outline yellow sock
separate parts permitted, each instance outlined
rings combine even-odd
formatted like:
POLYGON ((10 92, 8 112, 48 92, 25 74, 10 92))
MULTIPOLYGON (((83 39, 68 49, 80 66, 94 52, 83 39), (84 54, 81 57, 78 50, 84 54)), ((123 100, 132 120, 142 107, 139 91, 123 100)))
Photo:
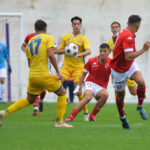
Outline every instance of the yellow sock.
MULTIPOLYGON (((83 113, 88 113, 87 103, 83 108, 83 113)), ((83 94, 79 95, 81 96, 78 96, 79 101, 81 101, 83 98, 83 94)))
POLYGON ((9 113, 10 114, 19 110, 29 105, 30 105, 27 99, 21 99, 19 100, 10 106, 6 109, 6 117, 9 113))
POLYGON ((66 95, 62 95, 64 96, 58 96, 57 103, 57 117, 56 121, 59 123, 62 123, 63 122, 63 118, 66 110, 67 104, 67 99, 66 95))

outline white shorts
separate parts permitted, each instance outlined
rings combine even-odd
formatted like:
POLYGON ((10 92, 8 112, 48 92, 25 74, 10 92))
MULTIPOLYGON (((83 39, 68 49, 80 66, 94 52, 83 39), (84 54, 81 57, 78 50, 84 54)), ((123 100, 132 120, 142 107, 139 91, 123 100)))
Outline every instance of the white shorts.
POLYGON ((139 67, 137 65, 135 61, 131 66, 128 71, 121 73, 117 72, 112 69, 111 70, 111 74, 113 86, 116 92, 117 91, 123 91, 124 90, 127 83, 127 78, 130 78, 133 74, 134 72, 139 71, 140 71, 139 67))
POLYGON ((0 78, 6 78, 6 68, 0 68, 0 78))
POLYGON ((96 94, 103 89, 104 89, 104 88, 100 86, 95 83, 91 82, 85 82, 84 91, 85 92, 87 90, 92 90, 92 93, 95 98, 96 98, 96 94))

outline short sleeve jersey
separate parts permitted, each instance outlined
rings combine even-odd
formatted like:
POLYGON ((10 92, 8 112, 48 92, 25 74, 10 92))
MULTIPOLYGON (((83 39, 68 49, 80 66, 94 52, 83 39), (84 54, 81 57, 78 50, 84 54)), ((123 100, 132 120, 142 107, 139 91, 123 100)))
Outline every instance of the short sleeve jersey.
MULTIPOLYGON (((70 43, 73 43, 77 45, 78 47, 79 52, 77 53, 81 53, 85 51, 85 49, 90 49, 90 46, 88 38, 83 35, 84 34, 80 34, 76 36, 75 36, 71 33, 69 34, 67 34, 62 37, 61 42, 61 46, 60 44, 59 49, 65 49, 65 46, 70 43)), ((84 67, 84 63, 85 63, 84 57, 81 57, 77 59, 74 57, 69 57, 69 56, 65 54, 64 64, 66 67, 66 65, 70 67, 84 67)))
POLYGON ((36 35, 35 33, 31 33, 29 34, 25 37, 24 44, 27 45, 30 39, 36 35))
POLYGON ((115 45, 112 38, 106 43, 108 44, 111 51, 113 52, 114 45, 115 45))
POLYGON ((30 76, 31 74, 36 75, 42 75, 42 76, 47 73, 49 74, 48 61, 48 48, 54 47, 54 39, 51 35, 45 34, 38 34, 36 35, 32 38, 30 40, 27 46, 27 54, 26 52, 27 57, 30 61, 30 76))
POLYGON ((6 45, 2 43, 0 43, 0 68, 5 68, 6 66, 6 60, 9 61, 9 56, 6 45))
POLYGON ((131 51, 135 52, 135 35, 134 35, 129 31, 131 30, 125 29, 123 31, 119 33, 117 40, 115 44, 115 46, 113 50, 113 58, 110 63, 112 69, 118 72, 124 72, 128 71, 134 61, 135 60, 127 61, 125 59, 125 52, 127 52, 131 51))
POLYGON ((97 84, 104 88, 107 88, 110 74, 111 72, 110 68, 109 63, 111 59, 111 58, 108 57, 106 61, 104 63, 100 64, 98 61, 98 56, 95 57, 92 58, 91 57, 85 65, 84 68, 84 72, 89 72, 89 74, 87 78, 86 77, 86 81, 89 81, 97 84))

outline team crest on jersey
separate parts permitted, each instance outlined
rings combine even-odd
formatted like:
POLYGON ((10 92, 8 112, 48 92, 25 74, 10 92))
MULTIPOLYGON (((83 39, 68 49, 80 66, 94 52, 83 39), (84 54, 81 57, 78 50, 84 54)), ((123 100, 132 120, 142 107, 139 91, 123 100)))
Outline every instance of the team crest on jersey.
POLYGON ((70 40, 68 37, 67 41, 69 42, 70 40))
POLYGON ((2 49, 1 45, 0 47, 0 51, 2 49))
POLYGON ((78 41, 80 44, 81 40, 81 39, 79 39, 78 41))

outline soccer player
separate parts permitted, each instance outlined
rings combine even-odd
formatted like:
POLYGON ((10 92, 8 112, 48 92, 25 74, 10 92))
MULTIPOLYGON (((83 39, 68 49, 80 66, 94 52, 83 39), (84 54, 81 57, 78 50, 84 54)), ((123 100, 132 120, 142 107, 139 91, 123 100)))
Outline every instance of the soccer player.
POLYGON ((41 92, 45 89, 49 91, 50 92, 54 92, 57 96, 58 94, 57 105, 57 117, 55 126, 58 127, 73 127, 70 125, 68 125, 63 122, 63 117, 66 109, 67 103, 66 91, 63 87, 61 82, 62 76, 59 71, 54 53, 54 38, 50 35, 46 34, 47 26, 46 22, 42 20, 37 20, 35 23, 35 28, 36 34, 29 42, 27 46, 27 54, 28 63, 30 68, 29 75, 27 93, 27 98, 25 99, 21 99, 16 102, 7 108, 6 110, 0 111, 0 125, 2 125, 2 120, 10 114, 32 104, 36 100, 37 96, 41 94, 41 92), (54 67, 56 71, 57 76, 53 75, 50 75, 49 70, 48 63, 48 59, 50 59, 52 64, 54 67))
POLYGON ((140 26, 141 20, 140 16, 136 15, 131 15, 128 19, 128 24, 126 29, 125 29, 121 32, 119 32, 115 46, 113 50, 113 58, 110 62, 111 68, 111 73, 113 85, 114 89, 115 89, 116 99, 117 106, 120 117, 120 119, 122 123, 122 127, 125 129, 130 129, 130 126, 127 121, 125 114, 124 107, 125 87, 127 82, 127 78, 133 79, 136 82, 137 86, 137 95, 139 102, 137 108, 137 109, 140 113, 141 117, 144 119, 148 119, 148 115, 145 111, 142 105, 145 97, 145 92, 146 88, 144 80, 142 74, 139 69, 134 59, 142 54, 147 51, 150 46, 150 41, 146 41, 144 44, 142 49, 138 51, 135 51, 135 33, 139 30, 140 26))
POLYGON ((6 71, 6 62, 7 60, 8 68, 8 73, 11 73, 12 71, 9 59, 9 56, 6 45, 2 43, 0 43, 0 103, 3 103, 4 104, 5 102, 4 98, 3 100, 5 89, 5 85, 6 71))
MULTIPOLYGON (((91 52, 89 42, 87 38, 82 33, 81 35, 82 20, 80 17, 76 16, 71 19, 71 20, 73 31, 73 33, 70 33, 63 36, 61 40, 61 44, 58 49, 58 50, 55 51, 55 54, 65 54, 64 65, 62 68, 61 74, 62 74, 64 78, 63 81, 65 81, 71 78, 73 78, 74 86, 76 88, 79 82, 79 78, 83 72, 85 55, 86 56, 91 54, 91 52), (64 49, 67 44, 70 44, 68 43, 73 43, 77 45, 79 50, 78 54, 74 57, 71 57, 67 55, 66 56, 65 51, 64 49)), ((84 119, 86 121, 88 121, 88 115, 89 117, 87 106, 86 104, 84 108, 83 107, 84 119)), ((78 97, 79 101, 83 99, 83 94, 81 93, 78 97)))
MULTIPOLYGON (((46 93, 45 89, 40 95, 40 97, 37 97, 36 101, 33 103, 34 110, 32 114, 32 115, 36 116, 40 115, 39 114, 39 111, 41 112, 43 111, 43 100, 46 94, 46 93), (38 104, 39 102, 39 110, 38 112, 38 104)), ((22 51, 26 53, 26 48, 28 43, 30 39, 36 35, 36 33, 32 33, 28 34, 25 38, 24 42, 21 47, 21 49, 24 50, 22 51)))
POLYGON ((89 117, 89 121, 96 121, 96 115, 101 109, 106 102, 109 95, 107 91, 107 87, 111 70, 109 66, 110 58, 108 57, 110 53, 109 46, 108 44, 104 43, 100 45, 99 50, 100 55, 89 59, 87 63, 86 63, 84 67, 84 71, 80 78, 79 84, 75 90, 74 92, 77 94, 81 93, 82 89, 82 83, 83 83, 86 76, 89 72, 89 74, 85 82, 85 90, 83 100, 78 103, 78 104, 73 110, 69 116, 69 117, 64 121, 69 122, 73 121, 76 116, 81 110, 92 98, 93 95, 97 101, 97 102, 92 112, 89 117), (79 92, 78 90, 79 88, 79 92))
MULTIPOLYGON (((112 52, 113 54, 113 50, 117 37, 118 34, 121 30, 121 26, 119 22, 113 22, 111 25, 111 31, 113 35, 112 38, 106 43, 109 45, 110 49, 112 52)), ((127 79, 127 84, 130 94, 134 95, 133 96, 137 95, 137 89, 135 81, 130 79, 127 79)))

